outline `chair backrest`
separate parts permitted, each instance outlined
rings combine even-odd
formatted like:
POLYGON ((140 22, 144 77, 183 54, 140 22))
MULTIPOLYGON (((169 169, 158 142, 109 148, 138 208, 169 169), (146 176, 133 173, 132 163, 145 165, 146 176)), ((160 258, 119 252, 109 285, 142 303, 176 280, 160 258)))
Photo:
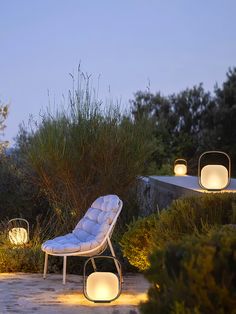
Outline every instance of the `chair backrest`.
POLYGON ((87 242, 91 240, 92 246, 103 246, 106 242, 108 237, 110 237, 113 231, 115 224, 123 206, 123 202, 119 198, 117 195, 105 195, 107 196, 102 196, 95 200, 87 211, 82 219, 78 223, 72 233, 81 240, 87 242))

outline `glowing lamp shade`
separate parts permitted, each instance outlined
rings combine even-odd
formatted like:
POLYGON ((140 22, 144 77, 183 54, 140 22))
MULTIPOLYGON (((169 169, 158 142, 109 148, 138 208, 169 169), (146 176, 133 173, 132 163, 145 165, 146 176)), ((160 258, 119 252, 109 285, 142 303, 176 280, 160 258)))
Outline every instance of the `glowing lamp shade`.
POLYGON ((15 245, 21 245, 26 244, 29 240, 29 224, 27 220, 20 218, 13 218, 15 219, 11 219, 8 223, 8 234, 10 242, 15 245))
POLYGON ((208 189, 213 190, 224 189, 224 187, 226 187, 228 183, 228 171, 225 166, 219 165, 207 165, 206 167, 205 165, 201 171, 201 181, 202 185, 206 187, 208 189))
POLYGON ((119 262, 115 257, 107 256, 95 256, 90 258, 85 262, 84 269, 84 295, 88 300, 93 302, 108 303, 118 298, 121 292, 121 266, 119 262), (95 264, 95 262, 98 258, 106 260, 108 259, 113 260, 117 269, 118 274, 111 272, 97 271, 95 264), (87 265, 91 260, 94 270, 95 271, 86 276, 86 269, 87 265))
POLYGON ((174 174, 177 176, 183 176, 187 174, 187 161, 184 159, 176 159, 174 163, 174 174))
POLYGON ((28 242, 28 234, 26 229, 21 227, 14 227, 16 228, 12 228, 9 232, 9 239, 11 243, 16 245, 20 245, 24 244, 28 242))
POLYGON ((92 301, 97 302, 102 302, 100 301, 108 302, 115 299, 119 294, 120 289, 119 284, 119 280, 115 273, 108 272, 94 272, 88 276, 87 281, 86 288, 87 294, 92 301))
POLYGON ((230 159, 228 155, 222 152, 214 151, 210 151, 212 152, 207 152, 201 155, 199 159, 199 183, 201 187, 208 190, 213 191, 221 190, 227 187, 230 181, 230 159))

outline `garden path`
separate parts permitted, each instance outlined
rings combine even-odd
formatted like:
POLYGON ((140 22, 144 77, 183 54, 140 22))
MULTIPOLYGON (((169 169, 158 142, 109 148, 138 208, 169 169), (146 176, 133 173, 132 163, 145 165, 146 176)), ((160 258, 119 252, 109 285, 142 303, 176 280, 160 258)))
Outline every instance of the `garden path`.
POLYGON ((49 274, 46 280, 42 280, 42 274, 12 273, 4 273, 0 275, 0 314, 16 313, 29 314, 27 313, 44 314, 79 314, 139 314, 138 306, 139 302, 146 300, 146 295, 149 284, 141 274, 127 274, 124 278, 124 282, 121 296, 113 302, 108 304, 101 304, 89 302, 83 295, 82 291, 83 287, 83 280, 82 276, 74 275, 68 275, 66 287, 62 285, 62 276, 58 274, 49 274))

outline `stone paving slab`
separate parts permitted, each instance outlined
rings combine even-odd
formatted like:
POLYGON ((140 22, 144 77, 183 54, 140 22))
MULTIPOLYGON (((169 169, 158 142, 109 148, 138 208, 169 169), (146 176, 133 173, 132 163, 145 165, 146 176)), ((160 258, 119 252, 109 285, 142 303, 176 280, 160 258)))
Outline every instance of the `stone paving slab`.
POLYGON ((9 273, 2 273, 0 276, 0 314, 15 313, 55 314, 53 313, 62 314, 133 314, 139 314, 138 305, 141 301, 145 301, 149 284, 141 274, 127 274, 124 278, 124 282, 122 288, 122 293, 120 297, 111 303, 107 303, 99 304, 88 301, 83 295, 83 277, 76 275, 67 275, 67 281, 66 286, 62 286, 62 275, 56 274, 49 274, 46 280, 43 279, 41 274, 9 273))

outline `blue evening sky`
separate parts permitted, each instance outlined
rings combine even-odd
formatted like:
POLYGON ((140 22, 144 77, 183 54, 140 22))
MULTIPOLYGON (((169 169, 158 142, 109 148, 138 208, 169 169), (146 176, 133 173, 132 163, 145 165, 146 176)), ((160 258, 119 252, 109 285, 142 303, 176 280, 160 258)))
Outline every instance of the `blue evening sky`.
POLYGON ((41 108, 46 108, 48 104, 48 90, 55 103, 61 104, 62 94, 66 94, 71 85, 70 73, 76 72, 77 65, 81 62, 82 70, 92 75, 95 87, 100 74, 100 85, 99 92, 101 98, 112 97, 122 102, 124 107, 129 107, 129 101, 137 90, 145 90, 150 80, 151 92, 161 91, 165 95, 203 82, 205 88, 212 91, 216 81, 220 84, 225 80, 225 74, 229 67, 236 66, 236 1, 230 0, 102 0, 0 0, 0 101, 10 103, 10 113, 6 123, 5 140, 11 140, 18 133, 18 125, 23 120, 27 122, 30 113, 37 119, 41 108))

